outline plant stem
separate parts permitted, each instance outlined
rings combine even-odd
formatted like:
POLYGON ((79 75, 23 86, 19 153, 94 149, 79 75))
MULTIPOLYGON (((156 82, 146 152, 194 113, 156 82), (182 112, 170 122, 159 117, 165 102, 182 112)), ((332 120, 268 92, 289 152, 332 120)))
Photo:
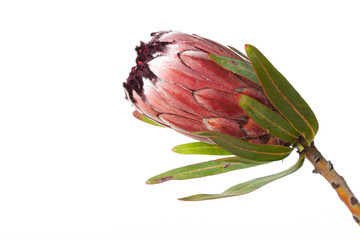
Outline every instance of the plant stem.
POLYGON ((352 214, 354 219, 359 226, 360 224, 360 206, 359 202, 348 186, 344 178, 337 173, 334 168, 332 163, 329 161, 327 161, 317 149, 313 141, 309 147, 306 143, 302 144, 305 153, 308 160, 313 164, 315 168, 313 172, 321 174, 331 185, 337 193, 339 197, 345 204, 348 208, 352 214))

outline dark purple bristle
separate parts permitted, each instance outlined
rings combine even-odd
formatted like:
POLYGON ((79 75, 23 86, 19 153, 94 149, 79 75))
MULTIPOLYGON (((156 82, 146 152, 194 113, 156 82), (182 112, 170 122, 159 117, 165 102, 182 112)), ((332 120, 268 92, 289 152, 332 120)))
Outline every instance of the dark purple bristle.
POLYGON ((168 32, 159 32, 157 33, 152 33, 151 36, 153 36, 152 40, 148 43, 140 42, 140 45, 135 48, 137 53, 136 62, 136 66, 132 68, 132 69, 126 82, 122 83, 124 88, 127 93, 129 100, 135 103, 136 102, 133 96, 133 91, 140 95, 138 96, 144 97, 143 90, 144 85, 143 80, 145 78, 151 81, 155 82, 157 78, 154 74, 150 69, 147 63, 163 52, 164 52, 166 47, 171 42, 162 42, 157 40, 163 35, 168 32))

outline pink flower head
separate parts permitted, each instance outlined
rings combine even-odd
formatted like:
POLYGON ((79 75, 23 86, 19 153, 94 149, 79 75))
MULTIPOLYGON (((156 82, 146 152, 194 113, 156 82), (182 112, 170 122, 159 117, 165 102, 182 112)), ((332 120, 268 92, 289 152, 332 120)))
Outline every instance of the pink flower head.
POLYGON ((234 58, 246 62, 248 61, 226 47, 211 40, 194 35, 185 34, 180 32, 163 32, 152 33, 153 39, 148 43, 141 42, 136 49, 137 53, 136 64, 132 69, 127 80, 124 84, 127 98, 132 102, 139 112, 155 122, 173 129, 188 136, 207 142, 210 140, 193 134, 200 131, 215 131, 234 136, 252 143, 261 144, 284 144, 285 142, 274 137, 255 123, 238 104, 235 98, 237 94, 246 94, 273 109, 271 104, 260 86, 244 77, 224 69, 209 58, 209 53, 234 58))

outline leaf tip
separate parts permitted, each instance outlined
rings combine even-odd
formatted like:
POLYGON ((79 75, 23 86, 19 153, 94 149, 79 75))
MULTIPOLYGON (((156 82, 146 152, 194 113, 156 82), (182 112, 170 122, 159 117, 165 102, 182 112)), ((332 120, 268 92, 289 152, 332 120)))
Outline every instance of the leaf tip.
POLYGON ((217 56, 217 55, 210 53, 207 54, 207 55, 209 59, 210 59, 218 65, 220 65, 216 62, 217 56))
POLYGON ((147 180, 146 184, 148 184, 149 185, 162 183, 167 181, 175 179, 174 178, 174 176, 170 176, 172 175, 168 176, 167 176, 159 178, 154 179, 152 178, 148 180, 147 180))
POLYGON ((245 51, 246 50, 252 47, 253 46, 249 44, 245 44, 244 49, 245 47, 245 51))
POLYGON ((252 45, 250 44, 245 44, 245 49, 254 48, 256 48, 252 45))
POLYGON ((234 97, 236 102, 240 102, 243 98, 245 95, 246 97, 246 95, 240 92, 236 93, 234 93, 234 97))
POLYGON ((212 131, 201 131, 199 132, 192 132, 192 134, 197 135, 208 137, 210 137, 214 134, 213 133, 212 131))
POLYGON ((132 113, 135 118, 142 121, 141 116, 141 114, 137 111, 133 111, 133 113, 132 113))
POLYGON ((195 200, 191 198, 194 196, 189 196, 187 197, 179 198, 176 200, 183 201, 193 201, 195 200))

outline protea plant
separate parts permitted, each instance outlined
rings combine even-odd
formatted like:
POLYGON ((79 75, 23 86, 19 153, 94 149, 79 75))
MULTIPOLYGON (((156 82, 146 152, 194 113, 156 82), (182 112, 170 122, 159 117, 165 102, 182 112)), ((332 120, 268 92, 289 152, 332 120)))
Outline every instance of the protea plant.
POLYGON ((222 198, 249 193, 277 179, 287 176, 300 168, 306 156, 315 167, 314 173, 319 173, 328 181, 351 212, 355 221, 360 225, 360 205, 343 178, 337 174, 331 163, 324 158, 314 145, 314 139, 318 129, 318 123, 315 115, 308 105, 300 95, 284 77, 257 48, 249 44, 245 45, 246 55, 232 47, 227 47, 208 39, 179 32, 163 31, 152 34, 152 40, 146 44, 142 42, 136 48, 137 54, 136 63, 124 85, 127 98, 136 108, 135 117, 148 123, 168 127, 199 141, 173 147, 174 152, 185 154, 232 155, 227 157, 178 168, 158 175, 149 179, 148 184, 160 183, 171 180, 197 178, 256 166, 284 159, 296 148, 300 159, 289 169, 273 175, 262 177, 238 184, 219 194, 199 194, 183 198, 179 200, 194 201, 222 198))

